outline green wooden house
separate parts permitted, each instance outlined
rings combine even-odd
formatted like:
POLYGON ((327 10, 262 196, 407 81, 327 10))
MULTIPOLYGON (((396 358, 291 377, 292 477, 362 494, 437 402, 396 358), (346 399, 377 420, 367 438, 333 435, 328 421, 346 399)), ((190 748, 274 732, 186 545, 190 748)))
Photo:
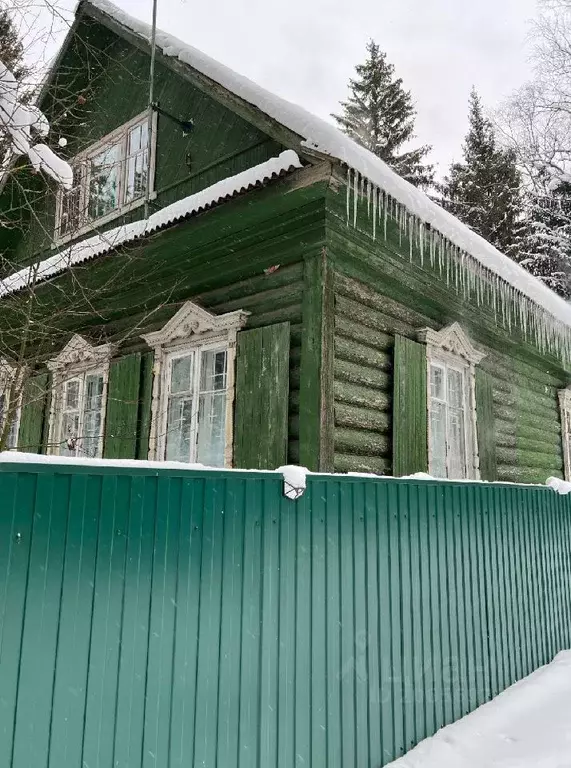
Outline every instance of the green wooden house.
POLYGON ((42 93, 40 106, 50 119, 52 142, 74 167, 75 188, 65 193, 21 167, 3 188, 2 209, 15 223, 1 235, 0 342, 5 392, 25 330, 26 379, 13 410, 11 445, 25 451, 96 457, 169 460, 250 468, 270 468, 298 462, 314 470, 403 475, 423 470, 439 477, 533 482, 570 474, 571 406, 571 308, 539 282, 389 170, 384 163, 321 120, 271 94, 173 37, 158 31, 152 105, 149 109, 150 29, 104 0, 81 1, 73 24, 42 93))

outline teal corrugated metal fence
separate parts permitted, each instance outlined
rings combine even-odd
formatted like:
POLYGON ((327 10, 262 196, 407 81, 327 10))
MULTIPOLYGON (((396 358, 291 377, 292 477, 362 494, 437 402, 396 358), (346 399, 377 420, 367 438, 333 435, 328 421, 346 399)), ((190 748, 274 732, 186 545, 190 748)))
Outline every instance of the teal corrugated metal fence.
POLYGON ((323 768, 379 768, 443 725, 460 717, 571 645, 570 500, 544 488, 311 476, 306 493, 297 503, 282 498, 282 476, 268 474, 6 464, 0 466, 0 763, 8 768, 323 768))

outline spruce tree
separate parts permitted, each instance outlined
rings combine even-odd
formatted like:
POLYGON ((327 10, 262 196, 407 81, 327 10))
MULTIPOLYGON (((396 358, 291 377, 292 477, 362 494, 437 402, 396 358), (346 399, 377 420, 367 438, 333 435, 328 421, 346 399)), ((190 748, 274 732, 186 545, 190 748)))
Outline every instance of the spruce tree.
POLYGON ((558 294, 567 299, 571 298, 571 184, 566 181, 553 183, 546 171, 540 171, 534 185, 534 191, 529 194, 526 219, 526 231, 520 251, 519 263, 558 294))
POLYGON ((356 77, 349 81, 350 96, 347 101, 341 102, 342 114, 332 115, 343 132, 386 162, 400 175, 415 185, 426 187, 431 185, 434 175, 433 166, 423 161, 432 148, 425 145, 414 149, 403 149, 414 137, 414 124, 416 113, 410 92, 405 90, 401 78, 396 78, 394 66, 387 61, 386 56, 372 39, 367 45, 367 58, 365 62, 356 66, 356 77))
POLYGON ((9 13, 6 9, 0 9, 0 60, 13 74, 17 81, 23 81, 30 74, 30 70, 26 65, 24 59, 24 48, 13 20, 9 13))
POLYGON ((514 152, 498 145, 491 122, 484 116, 481 101, 474 89, 470 96, 469 127, 463 148, 463 162, 454 163, 439 190, 442 196, 441 204, 463 222, 511 258, 517 259, 522 233, 522 208, 521 179, 514 152))
MULTIPOLYGON (((32 71, 26 66, 24 58, 24 47, 12 18, 6 9, 0 9, 0 60, 12 73, 18 82, 23 84, 32 71)), ((4 164, 9 156, 8 151, 10 145, 7 138, 0 131, 0 173, 2 173, 4 164)), ((24 102, 31 96, 27 92, 24 84, 21 98, 24 102)))

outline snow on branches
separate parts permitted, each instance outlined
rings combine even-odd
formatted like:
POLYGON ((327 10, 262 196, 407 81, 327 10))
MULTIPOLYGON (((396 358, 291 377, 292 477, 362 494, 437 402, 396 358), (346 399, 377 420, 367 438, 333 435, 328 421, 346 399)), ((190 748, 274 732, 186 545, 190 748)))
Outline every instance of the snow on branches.
POLYGON ((33 143, 32 132, 39 137, 46 137, 49 132, 49 124, 44 114, 35 106, 22 103, 17 81, 11 71, 0 61, 0 128, 6 132, 10 141, 11 149, 17 155, 27 155, 35 171, 42 171, 50 176, 66 189, 71 189, 73 182, 73 173, 69 164, 59 157, 45 143, 33 143))

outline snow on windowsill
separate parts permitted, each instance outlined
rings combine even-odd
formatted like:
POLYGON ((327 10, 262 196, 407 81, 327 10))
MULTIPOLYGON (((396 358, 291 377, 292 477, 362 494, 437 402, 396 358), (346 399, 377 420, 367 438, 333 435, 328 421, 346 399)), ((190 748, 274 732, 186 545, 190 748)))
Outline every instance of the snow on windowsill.
POLYGON ((145 236, 207 208, 219 202, 293 169, 300 169, 302 165, 297 154, 292 150, 286 150, 278 156, 235 175, 222 180, 192 195, 177 201, 154 213, 146 220, 135 221, 96 235, 65 248, 36 265, 29 266, 0 281, 0 297, 13 293, 34 283, 43 281, 64 271, 71 266, 81 263, 145 236))

